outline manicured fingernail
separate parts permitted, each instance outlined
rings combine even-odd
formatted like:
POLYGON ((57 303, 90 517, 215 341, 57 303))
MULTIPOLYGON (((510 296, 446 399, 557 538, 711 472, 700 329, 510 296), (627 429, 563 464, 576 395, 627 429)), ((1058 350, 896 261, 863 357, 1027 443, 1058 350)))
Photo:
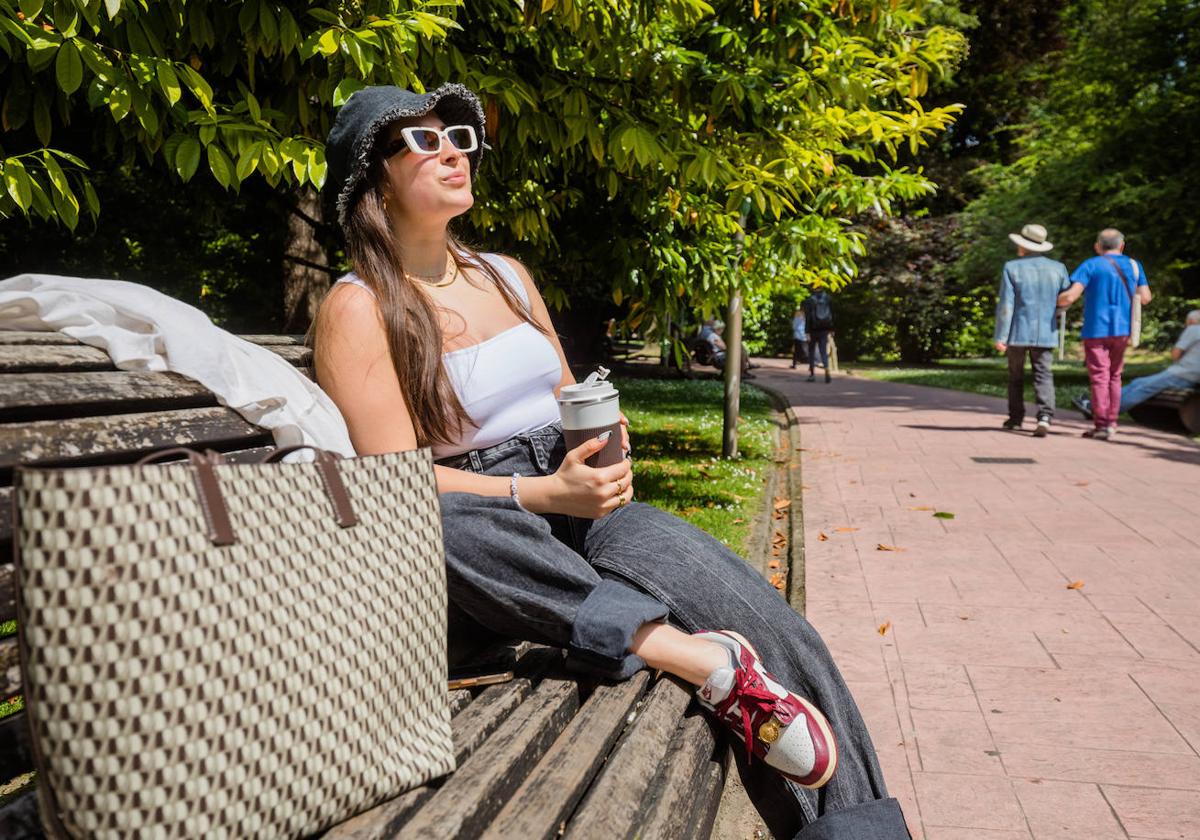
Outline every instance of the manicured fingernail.
POLYGON ((606 442, 610 437, 612 433, 610 429, 610 431, 606 431, 598 435, 596 439, 602 442, 606 442))

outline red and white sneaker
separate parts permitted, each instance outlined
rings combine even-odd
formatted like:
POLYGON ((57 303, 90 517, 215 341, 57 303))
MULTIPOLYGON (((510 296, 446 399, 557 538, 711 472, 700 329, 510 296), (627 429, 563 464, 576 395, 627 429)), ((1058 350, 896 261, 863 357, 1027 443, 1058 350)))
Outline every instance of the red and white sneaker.
POLYGON ((837 746, 830 726, 824 715, 810 702, 786 689, 763 667, 755 651, 746 639, 731 631, 704 631, 693 635, 720 645, 730 651, 731 667, 716 669, 696 694, 699 704, 710 711, 745 742, 748 762, 754 755, 786 777, 805 788, 819 788, 830 780, 837 765, 837 746))

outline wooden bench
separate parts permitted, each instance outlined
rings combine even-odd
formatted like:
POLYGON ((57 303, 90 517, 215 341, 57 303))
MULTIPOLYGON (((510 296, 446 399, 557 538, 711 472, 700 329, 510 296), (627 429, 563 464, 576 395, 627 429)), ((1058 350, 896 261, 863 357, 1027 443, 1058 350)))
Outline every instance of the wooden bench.
MULTIPOLYGON (((458 770, 354 818, 326 833, 329 838, 424 837, 614 838, 619 837, 705 838, 710 835, 728 771, 728 749, 715 742, 709 722, 690 705, 691 692, 675 682, 643 672, 623 683, 599 683, 566 673, 560 651, 523 644, 496 647, 494 639, 460 638, 451 644, 451 663, 489 662, 514 669, 515 680, 481 689, 448 692, 458 770)), ((216 449, 236 461, 258 456, 272 446, 271 435, 223 407, 201 386, 177 374, 116 371, 105 353, 59 335, 0 332, 0 623, 15 620, 12 555, 12 475, 15 464, 75 466, 129 463, 154 449, 177 445, 216 449)), ((40 837, 25 713, 0 718, 0 786, 0 838, 40 837)), ((15 635, 0 639, 0 701, 21 694, 15 635)), ((295 336, 249 336, 308 373, 310 353, 295 336)), ((471 634, 451 626, 451 637, 471 634)))
POLYGON ((1167 389, 1129 410, 1130 415, 1140 423, 1151 426, 1179 424, 1192 435, 1200 434, 1200 384, 1190 389, 1167 389))

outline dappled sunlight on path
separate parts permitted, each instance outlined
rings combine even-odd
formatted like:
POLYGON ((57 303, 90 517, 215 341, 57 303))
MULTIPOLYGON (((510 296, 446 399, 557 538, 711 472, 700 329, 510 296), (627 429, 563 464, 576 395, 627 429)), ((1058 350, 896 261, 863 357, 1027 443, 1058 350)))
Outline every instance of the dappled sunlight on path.
POLYGON ((900 798, 915 838, 1051 838, 1200 837, 1200 522, 1200 448, 1186 437, 1129 426, 1110 444, 1081 439, 1085 425, 1077 413, 1063 411, 1046 439, 999 430, 1005 416, 1003 400, 955 391, 836 376, 829 386, 778 360, 765 360, 760 381, 788 395, 802 425, 807 615, 825 636, 868 720, 892 794, 900 798))

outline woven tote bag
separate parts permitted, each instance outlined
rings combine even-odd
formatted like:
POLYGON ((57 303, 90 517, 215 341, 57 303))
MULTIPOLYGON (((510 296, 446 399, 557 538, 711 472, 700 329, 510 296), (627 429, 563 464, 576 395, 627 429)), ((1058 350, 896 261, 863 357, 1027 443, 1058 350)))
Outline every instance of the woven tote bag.
POLYGON ((320 451, 314 463, 221 464, 218 456, 188 453, 189 463, 73 469, 17 469, 15 483, 19 632, 25 696, 38 770, 42 823, 52 837, 295 837, 313 834, 454 768, 446 684, 446 590, 440 511, 430 453, 419 450, 344 460, 320 451))

